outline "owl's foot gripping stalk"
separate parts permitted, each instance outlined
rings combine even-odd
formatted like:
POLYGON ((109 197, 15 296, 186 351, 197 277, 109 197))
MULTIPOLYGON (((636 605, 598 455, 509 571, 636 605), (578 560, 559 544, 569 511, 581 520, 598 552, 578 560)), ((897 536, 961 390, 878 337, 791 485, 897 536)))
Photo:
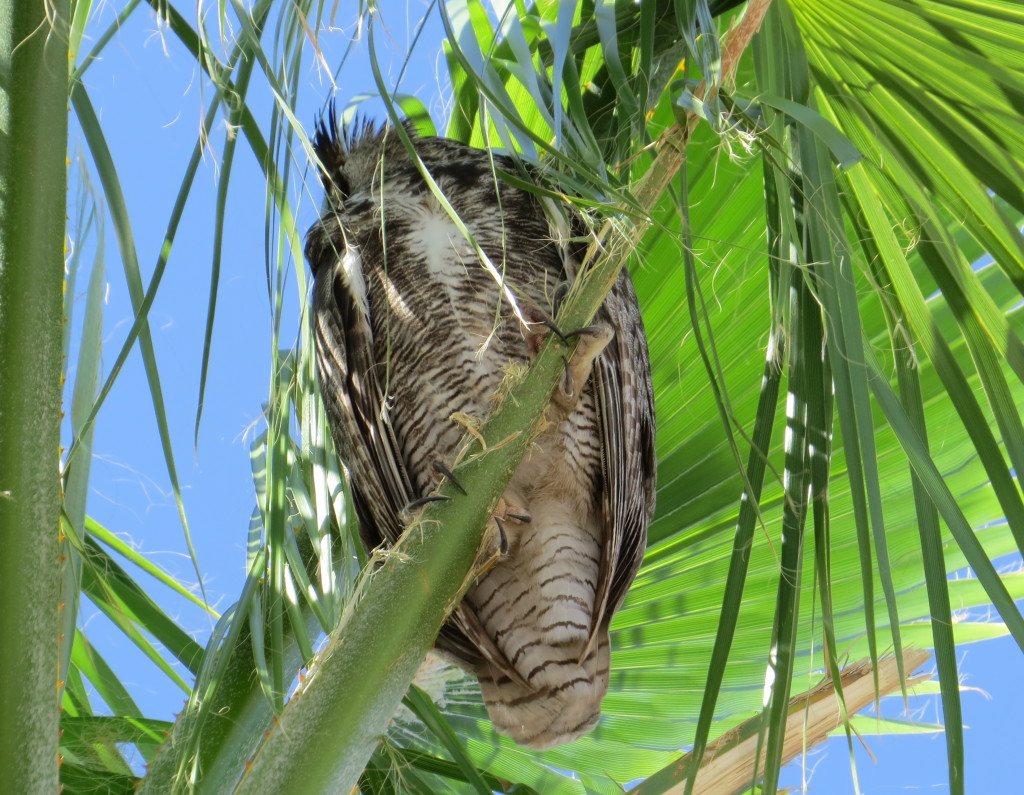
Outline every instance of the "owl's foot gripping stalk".
MULTIPOLYGON (((520 523, 529 523, 532 518, 521 509, 510 505, 504 498, 500 498, 492 517, 497 526, 501 540, 499 550, 503 556, 507 551, 507 540, 502 522, 511 520, 520 523)), ((465 488, 444 462, 436 460, 432 462, 432 469, 437 473, 448 479, 455 487, 459 491, 464 495, 468 494, 465 488)))
MULTIPOLYGON (((408 503, 404 506, 403 513, 407 520, 418 509, 430 503, 451 500, 449 496, 431 493, 416 499, 408 503)), ((431 467, 434 472, 448 479, 464 496, 468 493, 461 483, 446 465, 441 460, 436 460, 431 463, 431 467)))
POLYGON ((575 351, 569 359, 565 360, 565 371, 555 395, 555 401, 566 409, 573 409, 584 386, 590 378, 594 362, 612 339, 615 333, 608 327, 597 323, 570 333, 564 336, 579 338, 575 351))
POLYGON ((553 321, 536 308, 531 307, 525 313, 529 326, 523 330, 531 355, 536 356, 544 340, 552 331, 564 344, 571 345, 574 337, 578 339, 575 350, 571 356, 564 360, 565 370, 554 397, 555 401, 563 408, 567 410, 574 408, 581 392, 590 377, 594 361, 614 337, 614 331, 607 326, 599 323, 569 332, 562 332, 553 321))
MULTIPOLYGON (((532 520, 529 515, 521 509, 509 505, 504 498, 500 498, 492 517, 497 535, 497 543, 488 543, 486 535, 483 545, 483 549, 496 547, 496 557, 502 557, 508 553, 508 539, 504 523, 511 520, 517 523, 528 523, 532 520)), ((447 466, 441 460, 435 460, 432 464, 433 470, 449 480, 463 495, 468 494, 466 490, 447 466)), ((492 532, 488 529, 487 536, 493 536, 492 532)))
MULTIPOLYGON (((509 534, 506 529, 506 522, 515 525, 528 524, 532 519, 526 511, 509 503, 503 496, 496 506, 482 540, 476 563, 473 568, 476 576, 488 570, 499 560, 507 555, 509 550, 509 534)), ((464 495, 468 494, 463 485, 443 461, 436 460, 431 463, 432 470, 437 474, 449 480, 456 489, 464 495)), ((432 502, 447 501, 450 497, 438 494, 428 494, 411 502, 405 506, 405 514, 410 515, 419 508, 432 502)))
POLYGON ((499 501, 484 532, 480 547, 471 574, 474 579, 489 571, 500 561, 507 557, 511 548, 519 543, 520 526, 532 522, 531 517, 523 510, 510 504, 503 496, 499 501))
POLYGON ((503 496, 499 501, 492 515, 492 520, 498 535, 497 551, 500 557, 504 557, 509 552, 509 540, 504 523, 512 521, 516 524, 528 524, 533 520, 523 509, 510 505, 503 496))

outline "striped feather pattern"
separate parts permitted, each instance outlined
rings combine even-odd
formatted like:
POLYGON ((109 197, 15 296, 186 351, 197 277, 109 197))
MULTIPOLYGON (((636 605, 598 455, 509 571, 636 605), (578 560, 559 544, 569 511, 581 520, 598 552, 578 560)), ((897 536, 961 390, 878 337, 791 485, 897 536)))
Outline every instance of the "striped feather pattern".
MULTIPOLYGON (((528 365, 537 346, 517 316, 551 316, 554 288, 576 274, 575 245, 559 240, 536 198, 499 180, 494 169, 515 172, 512 160, 443 139, 413 138, 416 153, 503 279, 501 287, 427 186, 394 130, 364 125, 343 135, 332 121, 319 127, 315 141, 327 194, 324 212, 307 236, 306 254, 315 275, 313 307, 321 388, 338 450, 345 465, 362 537, 368 548, 394 543, 403 531, 403 508, 435 487, 434 460, 451 461, 465 430, 449 418, 456 412, 485 419, 510 364, 528 365)), ((528 514, 530 521, 505 520, 507 551, 477 581, 443 628, 437 647, 477 676, 494 726, 523 745, 544 748, 573 740, 596 725, 609 678, 609 624, 640 564, 654 501, 653 405, 644 332, 632 285, 624 272, 595 321, 615 333, 594 361, 592 378, 577 386, 578 399, 567 407, 551 405, 548 424, 513 477, 504 496, 511 514, 528 514)), ((496 548, 494 525, 489 544, 496 548)))

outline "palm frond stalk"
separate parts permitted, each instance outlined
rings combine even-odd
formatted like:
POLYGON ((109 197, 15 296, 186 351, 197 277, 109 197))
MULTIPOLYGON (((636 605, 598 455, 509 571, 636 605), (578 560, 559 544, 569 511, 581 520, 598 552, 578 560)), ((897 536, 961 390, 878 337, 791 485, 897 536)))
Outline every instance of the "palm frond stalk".
POLYGON ((67 2, 4 2, 0 7, 0 125, 4 131, 0 143, 0 496, 0 536, 3 548, 0 566, 0 758, 9 786, 21 792, 55 791, 58 785, 58 710, 61 681, 68 671, 57 670, 59 621, 61 483, 59 477, 62 374, 64 247, 67 177, 65 156, 67 137, 67 2))

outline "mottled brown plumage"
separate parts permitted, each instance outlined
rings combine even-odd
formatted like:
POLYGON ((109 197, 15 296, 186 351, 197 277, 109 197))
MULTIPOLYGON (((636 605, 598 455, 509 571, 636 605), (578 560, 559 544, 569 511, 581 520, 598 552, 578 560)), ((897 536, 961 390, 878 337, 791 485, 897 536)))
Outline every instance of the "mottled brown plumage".
MULTIPOLYGON (((324 212, 307 236, 306 254, 315 276, 313 308, 321 387, 337 448, 346 468, 362 538, 368 549, 395 542, 403 530, 403 508, 433 490, 439 478, 434 461, 452 462, 465 429, 450 418, 457 413, 485 419, 510 364, 527 366, 535 354, 557 287, 574 277, 583 247, 558 235, 534 196, 503 181, 495 171, 516 172, 512 160, 445 139, 412 137, 417 155, 503 279, 519 311, 429 189, 394 128, 361 125, 344 136, 332 121, 319 127, 315 141, 327 194, 324 212)), ((494 726, 526 746, 545 748, 575 739, 597 723, 609 673, 608 626, 640 564, 654 500, 653 410, 648 357, 640 314, 628 275, 623 273, 579 346, 567 378, 553 400, 546 426, 504 492, 503 538, 506 548, 479 578, 443 629, 436 645, 478 678, 494 726)), ((498 552, 497 532, 491 532, 491 551, 498 552)))

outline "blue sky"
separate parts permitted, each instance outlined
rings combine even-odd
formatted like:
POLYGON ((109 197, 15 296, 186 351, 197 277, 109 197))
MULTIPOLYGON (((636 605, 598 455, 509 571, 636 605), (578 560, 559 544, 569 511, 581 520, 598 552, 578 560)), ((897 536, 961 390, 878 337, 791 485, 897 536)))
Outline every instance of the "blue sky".
MULTIPOLYGON (((206 401, 197 448, 193 436, 208 293, 219 155, 226 131, 221 123, 212 133, 212 148, 201 166, 150 321, 159 363, 177 465, 206 590, 214 606, 224 610, 238 595, 245 575, 245 544, 254 498, 249 459, 249 442, 262 430, 261 413, 269 379, 271 319, 263 242, 265 187, 257 165, 244 143, 239 147, 228 204, 225 252, 206 401)), ((145 281, 151 274, 180 181, 196 139, 201 116, 212 95, 192 59, 146 8, 137 10, 86 73, 85 82, 104 127, 126 196, 145 281)), ((89 513, 184 581, 195 582, 170 488, 140 356, 134 352, 96 421, 89 513)), ((1011 761, 1020 743, 1009 728, 1024 709, 1024 696, 1017 683, 1021 652, 1005 638, 960 649, 962 684, 988 692, 990 699, 973 689, 965 693, 968 792, 1005 792, 1020 779, 1011 761)), ((909 789, 942 792, 946 789, 945 749, 941 736, 866 738, 877 764, 858 746, 857 758, 863 792, 880 794, 909 789)), ((168 719, 181 708, 186 694, 170 690, 167 681, 86 602, 80 620, 147 714, 168 719)), ((310 65, 302 75, 303 95, 297 118, 310 126, 327 99, 337 96, 339 106, 374 87, 363 46, 349 59, 336 94, 326 76, 310 65)), ((104 368, 111 365, 133 320, 112 228, 106 234, 107 299, 104 308, 104 368)), ((441 32, 437 24, 427 29, 401 90, 422 97, 438 120, 442 117, 439 52, 441 32)), ((844 739, 833 740, 807 758, 812 792, 852 793, 844 739)), ((421 18, 425 4, 395 4, 388 25, 391 76, 396 74, 408 43, 407 24, 421 18)), ((321 197, 314 181, 302 192, 303 163, 296 163, 294 186, 301 230, 313 223, 321 197)), ((212 620, 177 598, 160 600, 201 641, 210 635, 212 620)), ((333 69, 352 32, 350 20, 339 17, 341 28, 323 36, 326 59, 333 69)), ((285 316, 282 344, 288 346, 299 325, 293 299, 285 316)), ((95 37, 113 20, 114 10, 102 4, 88 31, 95 37)), ((258 118, 265 118, 272 98, 258 89, 248 98, 258 118)), ((72 116, 71 156, 74 161, 85 148, 72 116)), ((800 770, 790 765, 782 785, 800 788, 800 770)), ((936 702, 928 698, 920 706, 926 720, 936 720, 936 702)), ((72 165, 71 203, 84 173, 72 165)), ((80 242, 88 264, 95 250, 95 240, 80 242)))

